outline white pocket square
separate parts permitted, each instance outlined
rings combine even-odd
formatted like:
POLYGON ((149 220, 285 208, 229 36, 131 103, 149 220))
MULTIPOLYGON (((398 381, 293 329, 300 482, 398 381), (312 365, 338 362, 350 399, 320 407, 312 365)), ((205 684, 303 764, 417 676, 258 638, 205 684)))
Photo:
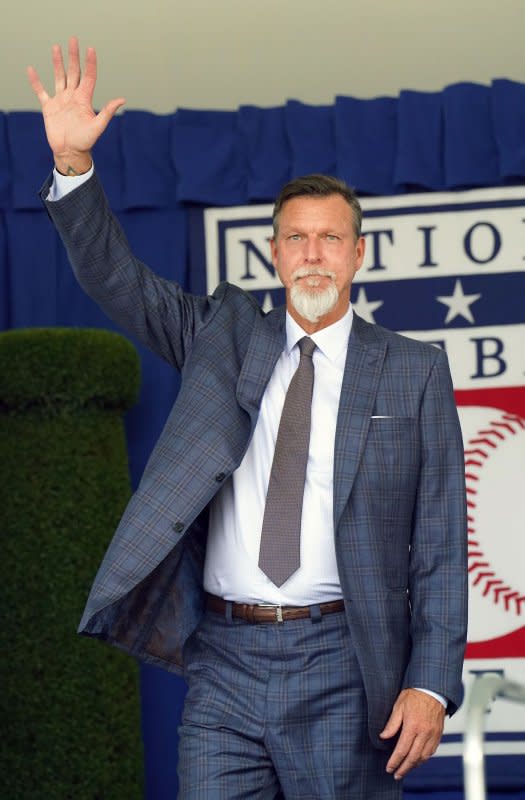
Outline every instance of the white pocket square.
POLYGON ((387 415, 373 415, 372 414, 371 419, 391 419, 395 418, 395 417, 387 415))

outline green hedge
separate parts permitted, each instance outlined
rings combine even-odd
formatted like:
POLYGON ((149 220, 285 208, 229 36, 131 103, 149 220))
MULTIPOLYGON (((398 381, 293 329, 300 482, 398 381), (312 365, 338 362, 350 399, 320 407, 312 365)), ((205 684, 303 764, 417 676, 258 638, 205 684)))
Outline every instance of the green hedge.
POLYGON ((142 797, 142 760, 136 664, 129 657, 75 633, 91 582, 130 494, 122 414, 136 400, 139 384, 138 358, 132 346, 120 336, 101 330, 33 329, 0 333, 0 509, 2 605, 5 617, 1 627, 2 797, 6 800, 137 800, 142 797))

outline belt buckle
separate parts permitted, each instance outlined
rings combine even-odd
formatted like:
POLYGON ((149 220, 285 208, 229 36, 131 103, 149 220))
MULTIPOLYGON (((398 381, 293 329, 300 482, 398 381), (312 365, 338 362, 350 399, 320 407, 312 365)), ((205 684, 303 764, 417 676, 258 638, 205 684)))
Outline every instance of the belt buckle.
POLYGON ((267 608, 274 609, 276 614, 276 623, 283 623, 284 621, 282 611, 282 606, 274 604, 266 604, 262 603, 257 605, 262 608, 267 608))

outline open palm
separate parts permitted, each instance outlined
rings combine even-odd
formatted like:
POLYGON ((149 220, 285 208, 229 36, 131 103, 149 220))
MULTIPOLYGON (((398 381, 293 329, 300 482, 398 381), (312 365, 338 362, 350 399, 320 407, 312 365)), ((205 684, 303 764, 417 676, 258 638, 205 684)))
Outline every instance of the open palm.
POLYGON ((54 44, 52 53, 55 81, 55 94, 51 97, 45 90, 34 67, 28 67, 28 75, 31 86, 41 105, 44 119, 47 138, 56 160, 62 163, 70 163, 84 165, 93 146, 107 126, 119 107, 125 103, 124 97, 109 101, 96 115, 92 104, 97 75, 96 53, 94 48, 87 48, 83 75, 80 68, 78 40, 74 37, 69 40, 68 64, 66 71, 60 46, 54 44))

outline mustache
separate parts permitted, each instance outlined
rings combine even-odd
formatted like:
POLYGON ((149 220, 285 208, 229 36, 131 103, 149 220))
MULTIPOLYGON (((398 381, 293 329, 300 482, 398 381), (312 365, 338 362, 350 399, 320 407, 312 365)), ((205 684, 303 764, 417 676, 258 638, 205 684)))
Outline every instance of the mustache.
POLYGON ((335 273, 329 270, 324 269, 317 267, 304 267, 296 270, 292 273, 291 278, 293 282, 306 277, 328 277, 335 282, 335 273))

